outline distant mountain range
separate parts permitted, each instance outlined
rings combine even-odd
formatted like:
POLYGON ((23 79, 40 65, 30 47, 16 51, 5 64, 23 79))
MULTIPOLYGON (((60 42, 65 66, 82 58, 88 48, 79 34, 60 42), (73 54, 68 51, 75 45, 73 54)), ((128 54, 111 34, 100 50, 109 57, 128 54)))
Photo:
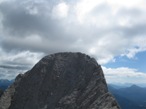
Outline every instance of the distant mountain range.
POLYGON ((108 85, 109 91, 114 95, 118 102, 121 108, 122 109, 146 109, 146 88, 143 88, 136 85, 133 85, 129 87, 121 88, 118 86, 112 85, 108 85))
POLYGON ((7 89, 9 85, 10 86, 13 82, 14 80, 1 79, 0 80, 0 89, 3 90, 7 89))

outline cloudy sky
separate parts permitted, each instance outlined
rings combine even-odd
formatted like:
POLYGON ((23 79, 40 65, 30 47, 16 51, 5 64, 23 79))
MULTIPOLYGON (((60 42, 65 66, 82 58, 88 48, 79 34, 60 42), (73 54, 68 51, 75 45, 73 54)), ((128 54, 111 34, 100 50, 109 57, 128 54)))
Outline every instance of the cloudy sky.
POLYGON ((39 60, 45 55, 60 52, 70 51, 75 52, 82 52, 87 54, 93 57, 101 64, 105 74, 108 83, 127 83, 142 84, 146 83, 146 69, 145 67, 146 51, 146 1, 145 0, 0 0, 0 79, 13 79, 18 73, 22 73, 29 69, 39 60))

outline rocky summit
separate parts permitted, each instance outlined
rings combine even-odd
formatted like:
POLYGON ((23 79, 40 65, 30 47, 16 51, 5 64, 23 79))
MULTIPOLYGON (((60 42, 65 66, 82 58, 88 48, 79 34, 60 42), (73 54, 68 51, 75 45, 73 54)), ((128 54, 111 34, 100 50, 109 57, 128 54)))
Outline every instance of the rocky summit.
POLYGON ((99 66, 95 59, 90 57, 87 55, 80 53, 57 53, 55 54, 49 55, 40 60, 33 68, 24 74, 20 74, 16 77, 15 81, 3 94, 0 99, 0 109, 119 109, 119 107, 115 99, 108 91, 107 85, 104 76, 103 72, 100 65, 99 66))

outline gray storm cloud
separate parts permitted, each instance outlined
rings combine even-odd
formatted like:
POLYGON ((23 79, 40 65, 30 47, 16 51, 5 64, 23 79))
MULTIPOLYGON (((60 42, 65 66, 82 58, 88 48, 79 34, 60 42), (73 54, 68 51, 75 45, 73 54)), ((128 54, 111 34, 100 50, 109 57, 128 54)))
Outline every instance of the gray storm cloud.
POLYGON ((146 35, 146 24, 145 22, 146 16, 144 13, 146 12, 146 8, 141 8, 141 5, 134 5, 133 7, 125 5, 121 5, 115 8, 115 5, 108 1, 104 0, 102 2, 91 0, 81 0, 77 1, 67 0, 63 1, 57 0, 56 1, 50 0, 44 0, 40 1, 36 0, 24 0, 26 1, 18 0, 9 0, 0 2, 0 38, 0 42, 1 60, 0 64, 4 65, 6 61, 15 63, 18 65, 24 63, 32 65, 44 55, 53 53, 58 52, 69 51, 78 52, 78 51, 86 53, 93 56, 97 59, 100 64, 104 64, 114 60, 115 56, 123 55, 128 56, 134 56, 138 52, 146 50, 146 43, 139 43, 139 39, 140 40, 146 41, 145 33, 146 35), (131 49, 138 49, 134 51, 136 52, 131 52, 130 53, 131 49), (31 63, 31 59, 35 61, 31 63), (28 60, 26 61, 19 61, 21 60, 28 60), (20 58, 14 57, 15 55, 20 58), (25 59, 27 57, 30 59, 25 59), (9 57, 10 59, 5 58, 9 57))
MULTIPOLYGON (((85 20, 84 24, 80 24, 78 21, 74 6, 71 6, 65 2, 70 8, 67 16, 63 18, 53 18, 53 13, 52 15, 53 10, 56 6, 62 2, 54 3, 53 1, 49 2, 45 1, 41 3, 37 1, 24 1, 26 2, 16 0, 11 2, 4 2, 0 4, 0 11, 3 18, 2 20, 3 32, 4 30, 3 37, 1 44, 4 50, 11 50, 16 49, 21 50, 28 50, 37 52, 37 51, 46 53, 64 51, 76 51, 89 52, 92 48, 96 48, 98 53, 98 47, 102 46, 106 48, 104 45, 100 45, 99 43, 104 43, 108 44, 112 44, 112 40, 110 43, 110 37, 116 37, 125 38, 128 42, 123 41, 123 45, 118 45, 122 47, 126 45, 130 47, 129 42, 132 43, 133 37, 145 34, 145 30, 146 24, 141 23, 137 22, 135 23, 142 15, 141 10, 137 9, 120 9, 115 16, 112 16, 112 12, 111 8, 108 4, 104 2, 100 5, 95 7, 89 14, 90 15, 85 16, 85 20), (123 17, 128 18, 132 21, 127 22, 127 26, 122 26, 118 24, 121 21, 115 21, 114 17, 118 17, 115 19, 120 19, 123 17), (100 23, 96 25, 89 20, 93 20, 92 17, 95 17, 95 23, 101 20, 100 17, 104 15, 108 17, 103 19, 103 23, 99 22, 100 23), (104 26, 104 22, 111 22, 111 24, 104 26), (132 26, 128 26, 128 22, 132 22, 132 26), (104 42, 99 41, 105 38, 104 42)), ((111 56, 112 55, 116 55, 109 50, 113 49, 111 45, 111 49, 108 48, 107 51, 111 52, 111 56)), ((123 52, 118 50, 117 49, 117 54, 123 52)), ((56 11, 56 15, 60 12, 61 11, 56 11)))

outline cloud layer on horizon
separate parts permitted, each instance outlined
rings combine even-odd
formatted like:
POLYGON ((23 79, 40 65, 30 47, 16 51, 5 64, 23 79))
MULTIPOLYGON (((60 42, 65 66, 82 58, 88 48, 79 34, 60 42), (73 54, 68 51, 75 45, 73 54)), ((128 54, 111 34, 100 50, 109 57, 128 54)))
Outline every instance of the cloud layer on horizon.
POLYGON ((44 55, 62 51, 71 51, 75 52, 78 51, 86 53, 96 58, 99 63, 103 65, 111 61, 116 61, 114 57, 117 56, 126 56, 129 58, 133 58, 137 52, 141 52, 146 50, 146 29, 145 31, 146 25, 145 21, 146 17, 146 0, 133 0, 131 3, 130 0, 121 0, 117 1, 113 0, 104 0, 100 1, 90 0, 55 0, 57 1, 49 0, 27 0, 23 1, 17 0, 0 0, 0 39, 0 48, 1 54, 0 65, 6 65, 10 62, 13 62, 18 65, 21 64, 28 64, 32 65, 40 59, 44 55), (14 59, 8 59, 19 55, 19 62, 14 59), (26 61, 20 61, 21 60, 28 60, 26 61), (20 55, 24 54, 24 56, 20 55), (27 57, 28 59, 24 59, 27 57))
POLYGON ((105 74, 105 77, 107 81, 107 83, 111 84, 115 83, 113 84, 126 84, 124 83, 128 84, 126 83, 131 84, 138 84, 136 85, 144 84, 146 83, 146 79, 144 78, 146 78, 146 74, 142 72, 140 72, 136 69, 129 68, 127 67, 111 68, 107 68, 103 66, 102 67, 102 68, 105 74))

